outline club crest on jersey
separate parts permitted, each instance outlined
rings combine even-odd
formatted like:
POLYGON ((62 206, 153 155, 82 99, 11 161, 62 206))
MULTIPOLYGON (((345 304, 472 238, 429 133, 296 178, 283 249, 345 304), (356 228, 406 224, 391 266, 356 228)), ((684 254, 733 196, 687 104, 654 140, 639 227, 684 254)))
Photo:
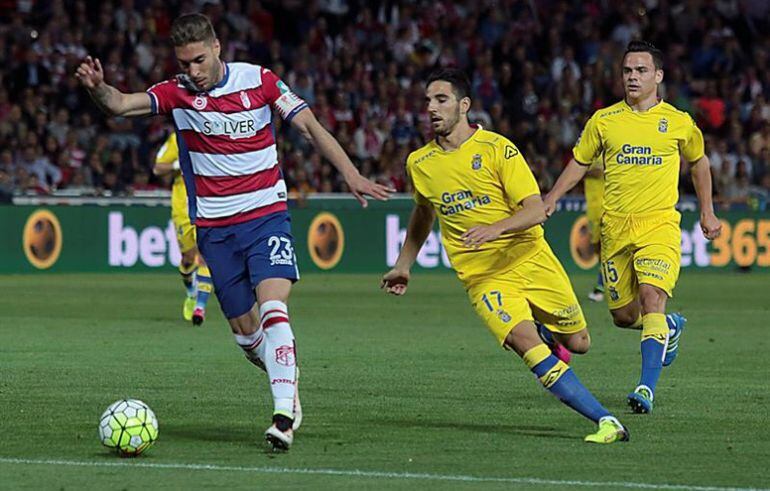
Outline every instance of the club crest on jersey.
POLYGON ((663 118, 661 118, 658 124, 658 128, 659 132, 664 133, 666 133, 668 129, 668 123, 667 119, 663 118))
POLYGON ((499 310, 498 309, 497 314, 499 318, 502 322, 507 323, 511 321, 512 319, 509 313, 503 310, 499 310))
POLYGON ((475 170, 480 170, 482 166, 482 158, 481 154, 474 154, 472 160, 472 169, 475 170))
POLYGON ((207 98, 203 96, 199 95, 194 98, 193 102, 193 106, 196 110, 200 110, 204 109, 207 105, 207 98))
POLYGON ((241 91, 240 94, 240 98, 243 105, 245 109, 249 109, 251 106, 251 102, 248 96, 245 91, 241 91))

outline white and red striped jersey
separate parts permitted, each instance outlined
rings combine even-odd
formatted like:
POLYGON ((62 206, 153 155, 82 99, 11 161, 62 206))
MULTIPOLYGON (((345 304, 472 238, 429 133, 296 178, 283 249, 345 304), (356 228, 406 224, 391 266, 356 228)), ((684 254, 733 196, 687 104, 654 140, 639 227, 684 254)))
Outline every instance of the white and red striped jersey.
POLYGON ((240 223, 276 212, 287 210, 287 189, 280 170, 272 124, 272 109, 276 109, 283 119, 290 121, 298 112, 307 107, 306 103, 292 92, 274 73, 263 67, 247 63, 225 63, 224 79, 207 92, 197 92, 191 89, 178 77, 159 83, 148 89, 154 114, 171 114, 178 134, 180 162, 187 190, 190 219, 198 226, 222 226, 240 223))

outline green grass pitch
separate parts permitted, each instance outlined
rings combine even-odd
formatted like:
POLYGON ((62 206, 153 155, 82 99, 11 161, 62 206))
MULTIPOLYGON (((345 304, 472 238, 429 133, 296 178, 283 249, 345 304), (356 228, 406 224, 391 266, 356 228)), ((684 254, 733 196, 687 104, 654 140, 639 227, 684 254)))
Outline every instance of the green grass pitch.
MULTIPOLYGON (((0 276, 0 489, 142 489, 146 488, 357 489, 511 489, 621 488, 770 487, 768 316, 770 312, 769 274, 684 273, 670 306, 683 312, 689 320, 676 363, 663 371, 653 415, 632 415, 625 405, 625 397, 638 380, 638 333, 613 328, 605 306, 583 302, 594 342, 590 352, 572 362, 578 376, 631 430, 630 443, 593 447, 581 441, 594 427, 545 392, 517 357, 496 347, 493 339, 473 313, 458 281, 448 275, 417 274, 405 298, 388 297, 379 290, 376 275, 306 275, 294 290, 289 307, 302 369, 301 392, 306 419, 289 454, 275 455, 265 452, 261 436, 270 419, 271 403, 266 377, 243 359, 214 300, 205 325, 198 329, 181 321, 182 284, 175 274, 55 275, 0 276), (160 422, 160 439, 144 456, 126 461, 111 454, 97 442, 97 418, 112 401, 125 397, 141 398, 153 408, 160 422)), ((589 290, 593 277, 586 274, 572 278, 580 297, 589 290)))

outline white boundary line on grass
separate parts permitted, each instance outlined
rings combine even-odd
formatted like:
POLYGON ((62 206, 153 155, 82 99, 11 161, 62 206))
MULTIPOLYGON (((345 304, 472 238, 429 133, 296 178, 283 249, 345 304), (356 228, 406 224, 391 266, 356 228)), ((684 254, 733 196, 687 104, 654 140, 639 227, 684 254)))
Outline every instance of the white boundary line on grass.
POLYGON ((416 480, 518 484, 562 486, 609 487, 640 489, 696 491, 770 491, 770 489, 759 488, 721 487, 686 485, 643 483, 615 481, 591 481, 546 479, 522 477, 503 477, 456 475, 447 475, 423 473, 373 471, 332 469, 227 466, 211 464, 159 463, 129 461, 119 461, 113 462, 12 458, 0 457, 0 464, 37 465, 80 467, 133 467, 155 469, 171 469, 238 472, 273 474, 321 475, 349 477, 399 479, 412 479, 416 480))

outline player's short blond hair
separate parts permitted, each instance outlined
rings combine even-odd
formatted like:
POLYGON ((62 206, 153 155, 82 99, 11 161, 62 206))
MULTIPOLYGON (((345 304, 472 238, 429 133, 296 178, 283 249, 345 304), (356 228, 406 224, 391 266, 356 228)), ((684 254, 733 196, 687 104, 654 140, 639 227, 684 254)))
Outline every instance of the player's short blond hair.
POLYGON ((212 43, 216 38, 215 32, 210 20, 207 16, 199 13, 184 14, 176 19, 172 25, 170 35, 173 46, 178 47, 193 43, 199 42, 212 43))

